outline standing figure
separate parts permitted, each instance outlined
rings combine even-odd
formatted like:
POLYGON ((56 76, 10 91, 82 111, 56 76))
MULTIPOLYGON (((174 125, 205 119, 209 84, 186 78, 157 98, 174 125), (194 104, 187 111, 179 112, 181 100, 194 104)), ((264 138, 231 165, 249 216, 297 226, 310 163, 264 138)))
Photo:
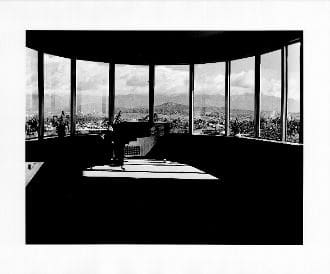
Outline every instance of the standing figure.
POLYGON ((111 164, 113 160, 114 155, 113 157, 114 139, 114 132, 110 122, 108 122, 108 129, 103 136, 105 147, 105 152, 106 162, 111 164))
POLYGON ((121 117, 121 112, 120 110, 116 117, 113 124, 114 134, 114 150, 115 162, 116 164, 121 166, 122 170, 125 170, 123 166, 124 164, 124 154, 125 142, 122 130, 122 127, 120 126, 121 122, 120 115, 121 117))
POLYGON ((65 134, 66 134, 66 130, 65 115, 64 111, 63 110, 57 124, 57 129, 58 137, 60 138, 64 138, 65 134))

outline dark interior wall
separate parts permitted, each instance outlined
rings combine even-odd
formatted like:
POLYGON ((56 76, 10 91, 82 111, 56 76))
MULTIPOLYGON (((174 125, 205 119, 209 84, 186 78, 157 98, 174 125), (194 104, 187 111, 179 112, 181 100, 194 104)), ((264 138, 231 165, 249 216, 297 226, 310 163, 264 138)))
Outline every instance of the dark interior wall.
POLYGON ((232 137, 208 136, 173 136, 162 137, 149 156, 169 159, 188 163, 222 179, 222 189, 219 197, 222 201, 222 205, 230 212, 225 219, 230 223, 233 230, 237 229, 240 233, 234 234, 244 242, 244 234, 250 235, 255 233, 256 239, 272 239, 279 243, 302 243, 303 231, 302 225, 303 211, 303 146, 269 141, 232 137))
POLYGON ((217 176, 222 176, 226 174, 232 176, 239 175, 235 173, 231 175, 231 170, 250 171, 247 175, 253 172, 262 172, 273 173, 273 175, 280 175, 287 171, 292 175, 302 175, 303 147, 302 145, 293 144, 246 138, 218 136, 188 135, 170 135, 159 138, 157 146, 152 150, 148 156, 152 158, 166 158, 172 160, 184 161, 191 164, 199 166, 204 169, 217 176))
POLYGON ((41 140, 32 140, 26 141, 25 152, 25 157, 26 161, 56 162, 58 163, 69 162, 83 167, 83 166, 95 164, 104 160, 106 149, 102 136, 97 135, 83 135, 85 136, 64 137, 62 140, 56 137, 52 138, 48 138, 41 140))

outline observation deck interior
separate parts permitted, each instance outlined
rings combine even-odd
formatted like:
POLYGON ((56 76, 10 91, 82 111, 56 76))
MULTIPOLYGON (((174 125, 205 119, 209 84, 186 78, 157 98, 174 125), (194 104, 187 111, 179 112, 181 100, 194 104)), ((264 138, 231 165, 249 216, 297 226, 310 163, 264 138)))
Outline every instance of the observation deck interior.
MULTIPOLYGON (((149 67, 149 112, 147 121, 123 123, 126 144, 141 138, 153 136, 152 129, 157 129, 154 110, 155 65, 187 65, 189 69, 189 126, 184 134, 174 133, 166 130, 167 123, 159 123, 159 127, 165 128, 155 139, 144 155, 124 159, 124 172, 118 167, 109 166, 108 144, 101 133, 78 134, 72 126, 69 134, 63 138, 44 136, 45 128, 38 127, 38 137, 26 140, 26 162, 43 162, 42 166, 26 186, 26 242, 30 244, 257 244, 303 244, 303 87, 300 79, 300 127, 297 142, 288 142, 286 125, 281 127, 279 135, 282 140, 269 140, 260 136, 260 84, 255 86, 255 102, 254 115, 253 136, 234 136, 230 134, 229 103, 225 107, 224 134, 208 135, 194 135, 193 118, 194 64, 222 62, 226 65, 226 102, 229 102, 230 84, 230 61, 253 56, 255 60, 254 82, 260 82, 260 71, 257 67, 258 61, 263 54, 278 50, 282 52, 281 91, 283 95, 280 121, 286 121, 287 90, 286 55, 288 45, 300 43, 302 52, 302 31, 26 31, 26 46, 38 52, 38 96, 39 124, 45 117, 43 108, 44 78, 39 76, 44 67, 40 60, 45 53, 71 59, 70 117, 72 125, 75 121, 76 95, 76 60, 109 63, 109 74, 108 119, 113 122, 115 116, 116 88, 112 81, 116 78, 112 70, 116 64, 143 65, 149 67)), ((302 78, 302 54, 300 59, 300 78, 302 78)))

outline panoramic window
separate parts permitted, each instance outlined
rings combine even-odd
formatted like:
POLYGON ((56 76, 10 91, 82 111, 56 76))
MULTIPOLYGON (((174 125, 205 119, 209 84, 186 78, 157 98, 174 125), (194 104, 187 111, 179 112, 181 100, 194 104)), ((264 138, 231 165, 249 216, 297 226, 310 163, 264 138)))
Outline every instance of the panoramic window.
POLYGON ((27 139, 39 137, 38 136, 39 121, 38 108, 38 52, 32 49, 26 48, 26 107, 26 114, 25 131, 25 135, 27 139))
POLYGON ((265 54, 261 56, 261 79, 260 102, 260 137, 275 140, 281 140, 281 73, 281 52, 282 51, 278 50, 273 52, 265 54))
POLYGON ((296 43, 288 46, 288 90, 287 113, 287 141, 292 142, 299 143, 300 123, 300 43, 296 43))
POLYGON ((255 62, 254 57, 246 58, 232 61, 231 64, 230 87, 230 135, 254 136, 254 77, 255 62))
POLYGON ((155 122, 164 122, 170 124, 170 133, 182 133, 184 134, 189 132, 189 65, 165 65, 163 66, 155 66, 155 80, 154 103, 155 122))
POLYGON ((44 131, 44 136, 59 136, 68 135, 70 131, 70 59, 60 57, 46 54, 44 56, 44 131))
POLYGON ((115 118, 119 117, 121 121, 147 121, 149 118, 149 66, 125 65, 115 65, 115 118))
POLYGON ((208 64, 199 64, 195 65, 194 72, 194 127, 193 134, 212 135, 225 135, 225 63, 210 63, 208 64))
POLYGON ((78 60, 76 66, 76 76, 77 86, 76 97, 77 105, 76 128, 76 134, 95 133, 107 129, 108 113, 108 104, 109 82, 109 64, 96 62, 82 61, 78 60))

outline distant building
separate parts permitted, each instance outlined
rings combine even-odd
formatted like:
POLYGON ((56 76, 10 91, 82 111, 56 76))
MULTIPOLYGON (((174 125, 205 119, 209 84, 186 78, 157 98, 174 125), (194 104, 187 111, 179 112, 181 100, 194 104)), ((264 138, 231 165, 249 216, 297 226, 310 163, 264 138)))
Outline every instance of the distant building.
POLYGON ((32 106, 31 104, 32 110, 33 112, 37 112, 38 110, 38 94, 32 94, 32 106))
POLYGON ((205 116, 206 111, 205 100, 204 94, 202 97, 202 105, 201 114, 199 115, 204 116, 205 116))
POLYGON ((51 112, 52 114, 56 113, 56 108, 55 110, 56 104, 55 96, 54 91, 51 95, 51 112))
POLYGON ((81 114, 82 109, 80 108, 82 108, 81 103, 82 103, 81 96, 77 96, 77 113, 80 114, 81 114))
POLYGON ((106 115, 106 111, 107 101, 107 97, 104 93, 102 96, 102 114, 105 115, 106 115))

